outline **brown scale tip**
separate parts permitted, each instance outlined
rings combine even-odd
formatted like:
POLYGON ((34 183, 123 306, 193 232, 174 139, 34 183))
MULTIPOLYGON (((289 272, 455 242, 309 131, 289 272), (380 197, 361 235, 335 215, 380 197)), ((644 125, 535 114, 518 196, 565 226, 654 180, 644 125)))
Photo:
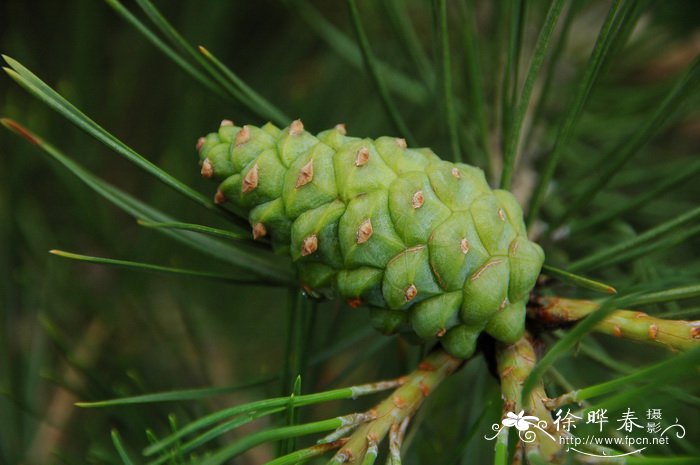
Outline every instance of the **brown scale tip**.
POLYGON ((353 308, 357 308, 361 306, 363 303, 362 299, 358 297, 356 297, 347 300, 348 305, 353 308))
POLYGON ((297 136, 301 135, 304 131, 304 126, 301 120, 300 119, 296 119, 290 124, 289 129, 289 134, 292 136, 297 136))
POLYGON ((396 142, 398 146, 402 149, 406 149, 407 147, 407 143, 405 139, 403 138, 396 138, 396 142))
POLYGON ((498 215, 501 221, 506 221, 506 216, 504 210, 501 208, 499 208, 498 211, 498 215))
POLYGON ((347 128, 345 123, 339 123, 334 126, 334 129, 344 136, 347 135, 347 128))
POLYGON ((220 127, 227 127, 234 126, 234 122, 233 121, 228 119, 221 120, 220 127))
POLYGON ((516 405, 514 400, 508 400, 504 402, 503 401, 502 411, 506 412, 515 410, 515 405, 516 405))
POLYGON ((313 254, 318 248, 318 239, 316 234, 312 234, 304 239, 302 245, 301 252, 301 256, 307 256, 313 254))
POLYGON ((295 185, 295 188, 298 188, 307 184, 312 181, 314 173, 313 164, 313 159, 312 159, 300 169, 295 185))
POLYGON ((430 393, 430 388, 425 384, 423 380, 422 379, 419 383, 419 390, 420 390, 423 397, 428 397, 430 393))
POLYGON ((201 171, 201 175, 205 178, 209 179, 213 177, 214 173, 213 167, 209 159, 205 158, 202 164, 201 171))
POLYGON ((436 336, 436 337, 440 338, 444 336, 446 334, 447 330, 446 328, 441 328, 437 331, 436 336))
POLYGON ((364 221, 360 225, 356 234, 356 243, 361 244, 367 242, 373 234, 373 228, 371 222, 369 218, 364 221))
POLYGON ((237 134, 234 142, 237 147, 246 143, 250 140, 250 129, 248 125, 244 125, 240 131, 237 134))
POLYGON ((457 167, 453 167, 451 171, 451 175, 456 178, 459 179, 461 178, 461 174, 458 168, 457 167))
POLYGON ((227 199, 226 198, 225 194, 219 189, 218 188, 214 197, 214 202, 219 205, 225 203, 227 199))
POLYGON ((252 192, 258 185, 259 179, 259 169, 257 163, 255 163, 245 176, 243 180, 241 191, 244 193, 252 192))
POLYGON ((366 147, 361 147, 357 152, 355 160, 355 166, 360 167, 366 165, 369 160, 370 153, 368 148, 366 147))
POLYGON ((197 140, 196 144, 196 148, 197 152, 201 152, 202 149, 204 144, 205 144, 205 138, 203 137, 199 137, 197 140))
POLYGON ((398 395, 395 395, 392 400, 395 406, 400 409, 404 408, 407 404, 405 399, 398 395))
POLYGON ((654 340, 657 338, 658 332, 658 326, 654 324, 651 324, 648 329, 648 335, 650 339, 654 340))
POLYGON ((315 293, 314 289, 312 288, 308 285, 304 283, 302 283, 302 290, 308 295, 314 295, 315 293))
POLYGON ((691 326, 690 334, 693 339, 700 339, 700 326, 698 322, 693 322, 692 321, 691 326))
POLYGON ((422 191, 419 190, 414 193, 412 199, 412 206, 415 210, 416 209, 420 208, 424 203, 424 197, 422 191))
POLYGON ((470 246, 468 240, 465 238, 463 238, 460 242, 460 248, 463 254, 467 254, 469 252, 470 246))
POLYGON ((343 448, 345 449, 340 450, 338 454, 338 455, 342 457, 345 462, 353 462, 354 458, 352 450, 348 448, 343 448))
POLYGON ((408 302, 414 299, 416 296, 418 292, 416 287, 414 284, 410 284, 409 286, 404 289, 404 294, 407 301, 408 302))
POLYGON ((613 327, 613 331, 612 331, 614 336, 619 338, 620 337, 624 336, 620 327, 616 325, 616 326, 613 327))
POLYGON ((426 361, 422 361, 418 366, 419 370, 426 371, 435 371, 435 367, 430 363, 426 361))
POLYGON ((266 236, 267 234, 267 230, 263 223, 259 222, 254 224, 252 230, 253 238, 254 240, 258 240, 258 239, 266 236))

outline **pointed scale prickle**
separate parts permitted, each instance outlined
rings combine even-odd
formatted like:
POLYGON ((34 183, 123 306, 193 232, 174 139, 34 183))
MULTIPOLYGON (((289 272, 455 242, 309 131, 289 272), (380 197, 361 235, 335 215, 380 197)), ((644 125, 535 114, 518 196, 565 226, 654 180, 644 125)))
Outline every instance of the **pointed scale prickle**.
POLYGON ((327 295, 343 298, 353 306, 364 305, 370 307, 372 323, 384 333, 399 333, 418 342, 438 339, 450 354, 467 359, 474 352, 477 338, 483 330, 502 342, 515 342, 524 332, 526 302, 543 265, 544 255, 540 247, 527 239, 521 207, 508 191, 490 189, 482 170, 465 164, 443 161, 428 148, 408 148, 404 139, 389 137, 374 139, 349 137, 343 124, 314 136, 305 130, 300 119, 281 129, 271 124, 239 127, 225 119, 217 131, 197 140, 202 176, 220 181, 215 202, 231 202, 248 213, 254 239, 268 237, 277 253, 288 253, 298 268, 301 285, 327 295))

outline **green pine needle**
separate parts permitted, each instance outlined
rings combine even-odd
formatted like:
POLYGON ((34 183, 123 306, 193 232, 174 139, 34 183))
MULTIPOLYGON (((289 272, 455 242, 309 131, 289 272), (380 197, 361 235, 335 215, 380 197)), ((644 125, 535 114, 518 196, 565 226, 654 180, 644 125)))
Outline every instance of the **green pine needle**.
POLYGON ((140 219, 136 222, 141 226, 149 228, 155 228, 172 229, 202 233, 217 237, 234 240, 240 240, 248 241, 252 240, 251 234, 239 233, 202 225, 179 222, 156 222, 140 219))
POLYGON ((293 426, 283 427, 260 431, 247 436, 229 445, 222 448, 201 461, 201 465, 219 465, 258 445, 268 442, 297 437, 328 431, 338 428, 342 424, 340 419, 334 418, 331 419, 293 426))
MULTIPOLYGON (((182 427, 179 431, 155 444, 148 446, 144 451, 144 455, 152 455, 167 448, 185 436, 202 429, 207 428, 221 421, 242 415, 247 415, 256 412, 266 411, 274 409, 286 409, 289 403, 289 397, 285 396, 252 402, 224 409, 202 417, 182 427)), ((311 394, 295 396, 295 406, 299 407, 338 400, 351 399, 361 395, 368 395, 378 391, 359 386, 355 387, 344 388, 311 394)), ((388 385, 385 389, 393 387, 388 385)))
POLYGON ((654 180, 653 185, 650 189, 646 189, 641 193, 628 200, 622 201, 615 205, 611 205, 610 208, 602 210, 599 214, 577 219, 571 226, 568 234, 573 235, 588 231, 607 222, 621 217, 625 214, 633 212, 646 205, 650 202, 659 198, 663 195, 674 190, 682 187, 684 183, 696 177, 700 172, 700 162, 692 163, 683 162, 684 168, 678 169, 673 173, 654 180))
MULTIPOLYGON (((40 148, 42 152, 58 162, 89 187, 117 207, 137 219, 146 219, 153 222, 170 223, 175 222, 171 217, 144 203, 90 173, 54 147, 29 130, 13 120, 2 117, 0 121, 4 126, 40 148)), ((171 237, 183 244, 218 260, 222 260, 242 269, 248 269, 267 278, 284 283, 292 282, 291 270, 272 255, 266 255, 260 251, 254 253, 231 244, 226 244, 197 233, 180 231, 172 229, 157 229, 158 231, 171 237)))
POLYGON ((697 92, 700 84, 700 56, 698 56, 688 67, 653 113, 645 123, 639 126, 638 130, 630 137, 626 137, 601 158, 605 161, 599 166, 593 167, 592 173, 593 182, 569 203, 566 212, 551 226, 554 228, 568 220, 583 207, 589 204, 596 196, 633 157, 639 154, 644 146, 667 125, 668 121, 678 114, 683 102, 688 100, 691 94, 697 92))
POLYGON ((551 4, 538 38, 522 91, 515 110, 515 117, 510 126, 510 131, 506 139, 503 168, 501 179, 501 188, 510 190, 517 156, 517 148, 519 144, 523 122, 530 104, 530 98, 538 75, 543 62, 556 25, 561 12, 564 6, 565 0, 554 0, 551 4))
POLYGON ((199 46, 198 50, 213 66, 217 73, 216 78, 227 91, 241 100, 251 109, 260 112, 262 117, 267 118, 281 126, 287 125, 292 119, 286 115, 264 98, 256 92, 227 67, 210 51, 203 46, 199 46))
POLYGON ((130 458, 128 454, 122 444, 120 436, 116 429, 112 429, 111 434, 112 441, 114 446, 118 453, 123 465, 134 465, 134 462, 130 458))
POLYGON ((220 86, 204 75, 173 49, 165 43, 127 9, 117 0, 105 0, 108 5, 113 8, 116 12, 136 29, 150 42, 163 53, 188 74, 211 91, 222 97, 225 95, 220 86))
MULTIPOLYGON (((696 348, 657 364, 640 369, 629 375, 618 377, 613 380, 582 388, 572 393, 571 402, 579 402, 611 393, 621 391, 623 387, 627 390, 635 383, 640 382, 650 384, 672 384, 684 378, 696 376, 695 370, 691 369, 700 361, 700 348, 696 348)), ((600 408, 592 405, 585 408, 585 412, 600 408)))
MULTIPOLYGON (((466 118, 467 122, 471 121, 476 127, 478 146, 482 156, 482 164, 488 179, 493 175, 493 160, 490 155, 491 151, 490 147, 487 114, 485 90, 482 76, 483 72, 483 67, 477 44, 478 39, 475 29, 476 16, 473 3, 468 0, 461 0, 458 4, 463 24, 461 25, 460 30, 467 69, 469 78, 466 83, 468 99, 468 103, 472 110, 470 118, 466 118)), ((473 157, 467 154, 468 160, 473 157)))
POLYGON ((544 166, 531 200, 526 224, 529 228, 538 216, 547 190, 564 151, 574 134, 575 129, 592 90, 598 78, 603 64, 606 59, 617 29, 622 27, 620 18, 625 15, 617 13, 623 5, 623 0, 614 0, 611 5, 607 16, 602 26, 590 58, 587 64, 582 78, 574 95, 573 99, 568 107, 558 131, 554 147, 547 153, 544 166))
POLYGON ((436 79, 435 74, 428 57, 421 43, 421 37, 411 21, 408 10, 408 6, 403 0, 388 0, 380 5, 386 9, 388 19, 396 31, 406 52, 411 58, 412 62, 418 71, 425 87, 430 92, 434 87, 436 79))
POLYGON ((91 402, 76 402, 75 405, 84 408, 91 408, 110 407, 126 405, 155 403, 166 402, 177 402, 202 399, 218 396, 248 389, 256 388, 267 385, 278 380, 278 376, 274 375, 257 380, 239 385, 211 388, 205 388, 187 389, 145 394, 134 396, 91 402))
POLYGON ((667 289, 660 291, 647 293, 643 293, 640 295, 634 295, 627 297, 626 305, 631 306, 637 306, 671 302, 686 299, 690 299, 700 297, 700 284, 696 285, 692 285, 667 289))
POLYGON ((441 87, 443 95, 443 104, 445 111, 445 119, 448 130, 448 134, 452 155, 452 160, 457 161, 463 161, 458 134, 458 118, 456 104, 457 99, 453 89, 452 78, 452 63, 449 33, 448 26, 448 17, 446 0, 435 0, 436 4, 437 16, 438 29, 439 63, 440 66, 438 75, 441 77, 441 87))
MULTIPOLYGON (((181 444, 177 441, 176 446, 178 454, 186 454, 214 440, 231 431, 247 424, 260 418, 284 411, 284 407, 278 407, 254 412, 236 417, 220 424, 199 435, 188 441, 181 444)), ((148 465, 159 465, 168 461, 171 457, 171 452, 169 450, 158 458, 148 462, 148 465)), ((172 432, 176 434, 177 430, 172 432)))
POLYGON ((17 61, 3 54, 4 59, 9 63, 12 69, 4 68, 9 76, 33 95, 52 108, 79 128, 134 164, 141 169, 172 189, 207 209, 218 212, 226 212, 193 189, 164 171, 149 161, 97 124, 17 61))
POLYGON ((266 463, 263 465, 294 465, 303 463, 315 457, 323 455, 336 448, 336 444, 321 444, 298 450, 277 458, 266 463))
MULTIPOLYGON (((284 3, 289 7, 290 13, 299 15, 307 27, 325 41, 337 56, 357 69, 361 70, 364 66, 362 53, 359 46, 346 34, 332 23, 307 0, 285 0, 284 3)), ((386 79, 386 83, 390 90, 410 102, 418 105, 426 103, 430 94, 420 82, 381 61, 375 59, 380 75, 386 79)))
POLYGON ((151 20, 172 43, 188 54, 235 99, 241 102, 254 113, 269 119, 282 126, 286 125, 291 119, 247 84, 235 73, 227 67, 203 47, 199 46, 199 52, 171 25, 154 5, 148 0, 137 0, 138 4, 151 20))
POLYGON ((352 22, 365 65, 384 107, 386 112, 399 134, 406 139, 409 145, 416 146, 416 141, 405 122, 386 86, 383 75, 380 73, 378 63, 374 56, 369 38, 367 36, 363 26, 361 16, 355 0, 346 0, 350 11, 352 22))
MULTIPOLYGON (((588 271, 625 258, 627 253, 631 253, 636 254, 641 246, 657 241, 663 237, 675 232, 689 224, 697 221, 700 217, 700 206, 681 215, 674 219, 661 224, 637 236, 606 248, 601 249, 595 253, 587 257, 581 259, 571 264, 568 268, 572 271, 588 271)), ((651 244, 656 248, 659 244, 651 244)), ((694 228, 691 232, 696 233, 694 228)))
POLYGON ((542 269, 547 273, 573 285, 584 288, 607 294, 614 294, 618 292, 613 286, 582 276, 545 264, 542 269))
POLYGON ((279 284, 253 278, 243 278, 238 276, 228 275, 211 272, 164 266, 139 262, 113 259, 83 255, 59 250, 51 250, 49 253, 63 258, 90 263, 134 270, 186 276, 207 280, 216 281, 220 281, 233 284, 242 285, 279 286, 279 284))

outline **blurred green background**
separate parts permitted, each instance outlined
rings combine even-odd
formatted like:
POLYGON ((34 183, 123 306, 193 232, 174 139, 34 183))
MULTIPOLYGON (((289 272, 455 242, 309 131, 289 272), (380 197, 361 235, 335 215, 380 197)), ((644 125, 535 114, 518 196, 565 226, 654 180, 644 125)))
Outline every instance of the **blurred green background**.
MULTIPOLYGON (((115 426, 135 451, 146 443, 145 428, 167 431, 169 412, 184 420, 236 403, 281 392, 277 381, 206 401, 93 410, 76 409, 72 403, 186 387, 236 385, 279 375, 285 356, 289 321, 288 290, 253 286, 228 286, 195 279, 144 274, 65 261, 46 253, 53 249, 188 268, 225 271, 227 266, 195 253, 135 223, 25 141, 4 130, 0 132, 0 322, 0 460, 4 463, 118 463, 108 432, 115 426)), ((101 1, 87 0, 30 2, 6 0, 0 4, 0 50, 23 63, 109 131, 168 172, 207 195, 213 195, 214 185, 200 178, 194 144, 198 137, 215 129, 223 117, 242 123, 265 123, 242 105, 213 95, 179 69, 101 1)), ((157 1, 164 15, 194 44, 204 44, 266 98, 315 132, 345 121, 351 134, 373 136, 395 134, 357 54, 344 54, 322 39, 295 2, 157 1)), ((595 158, 627 135, 667 89, 680 67, 667 57, 678 56, 684 66, 697 50, 700 11, 692 1, 652 2, 644 24, 658 40, 645 40, 618 60, 597 90, 560 172, 558 188, 564 197, 580 174, 601 161, 595 158)), ((178 196, 71 125, 3 76, 0 80, 0 114, 18 120, 101 177, 184 221, 226 228, 223 221, 178 196)), ((323 349, 341 341, 337 355, 306 369, 303 392, 391 377, 407 371, 415 361, 419 350, 368 330, 368 312, 325 301, 315 310, 317 318, 307 352, 311 361, 323 354, 323 349)), ((434 398, 411 464, 453 450, 484 408, 488 414, 469 449, 472 457, 490 457, 491 445, 479 439, 499 414, 497 386, 480 357, 447 384, 443 394, 434 398)), ((428 72, 404 51, 399 25, 391 22, 390 2, 360 2, 375 52, 409 79, 398 105, 421 144, 449 154, 439 99, 422 82, 428 72)), ((684 168, 700 147, 697 91, 682 119, 659 138, 588 212, 636 195, 668 174, 684 168)), ((577 21, 528 153, 534 158, 546 150, 575 80, 576 71, 586 59, 608 2, 581 2, 582 14, 577 21)), ((561 263, 656 224, 698 204, 700 184, 691 183, 616 223, 608 224, 580 240, 546 249, 561 263)), ((616 285, 643 285, 661 278, 700 277, 697 234, 678 248, 601 274, 616 285)), ((488 2, 481 2, 478 27, 489 122, 499 119, 495 107, 499 24, 488 2)), ((470 105, 464 55, 454 55, 456 92, 464 102, 465 140, 472 162, 484 164, 470 105)), ((430 61, 436 55, 430 7, 413 0, 407 8, 430 61)), ((599 338, 620 361, 634 367, 664 356, 660 352, 599 338)), ((573 356, 559 368, 580 386, 605 379, 610 373, 594 362, 574 362, 573 356)), ((345 2, 314 2, 323 16, 353 39, 345 2)), ((688 435, 700 439, 697 402, 692 410, 657 393, 645 402, 659 402, 696 428, 688 435)), ((530 12, 535 26, 524 29, 530 47, 548 3, 534 0, 530 12)), ((236 463, 259 463, 274 456, 274 448, 259 448, 236 463)), ((544 219, 561 211, 560 196, 545 205, 544 219)), ((458 17, 451 43, 459 51, 464 46, 458 17)), ((527 192, 532 173, 524 170, 515 187, 527 192)), ((330 416, 310 409, 308 418, 330 416)))

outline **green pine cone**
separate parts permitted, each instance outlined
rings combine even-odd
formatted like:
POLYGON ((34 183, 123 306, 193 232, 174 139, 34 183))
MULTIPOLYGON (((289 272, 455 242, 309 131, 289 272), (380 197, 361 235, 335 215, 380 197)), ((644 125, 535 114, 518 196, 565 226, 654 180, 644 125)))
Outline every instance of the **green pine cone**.
POLYGON ((481 170, 465 164, 443 161, 429 149, 408 149, 404 140, 385 136, 374 140, 347 136, 342 124, 313 137, 298 120, 282 130, 269 123, 262 127, 238 126, 224 119, 218 131, 200 139, 197 144, 203 176, 221 180, 215 199, 217 203, 229 201, 248 212, 255 239, 268 235, 276 252, 290 254, 297 267, 303 286, 347 299, 352 306, 363 304, 370 306, 372 323, 382 332, 399 334, 421 341, 439 339, 448 352, 463 359, 472 355, 478 335, 483 331, 503 342, 515 342, 524 332, 525 306, 545 258, 541 247, 527 239, 521 207, 508 191, 490 189, 481 170))

